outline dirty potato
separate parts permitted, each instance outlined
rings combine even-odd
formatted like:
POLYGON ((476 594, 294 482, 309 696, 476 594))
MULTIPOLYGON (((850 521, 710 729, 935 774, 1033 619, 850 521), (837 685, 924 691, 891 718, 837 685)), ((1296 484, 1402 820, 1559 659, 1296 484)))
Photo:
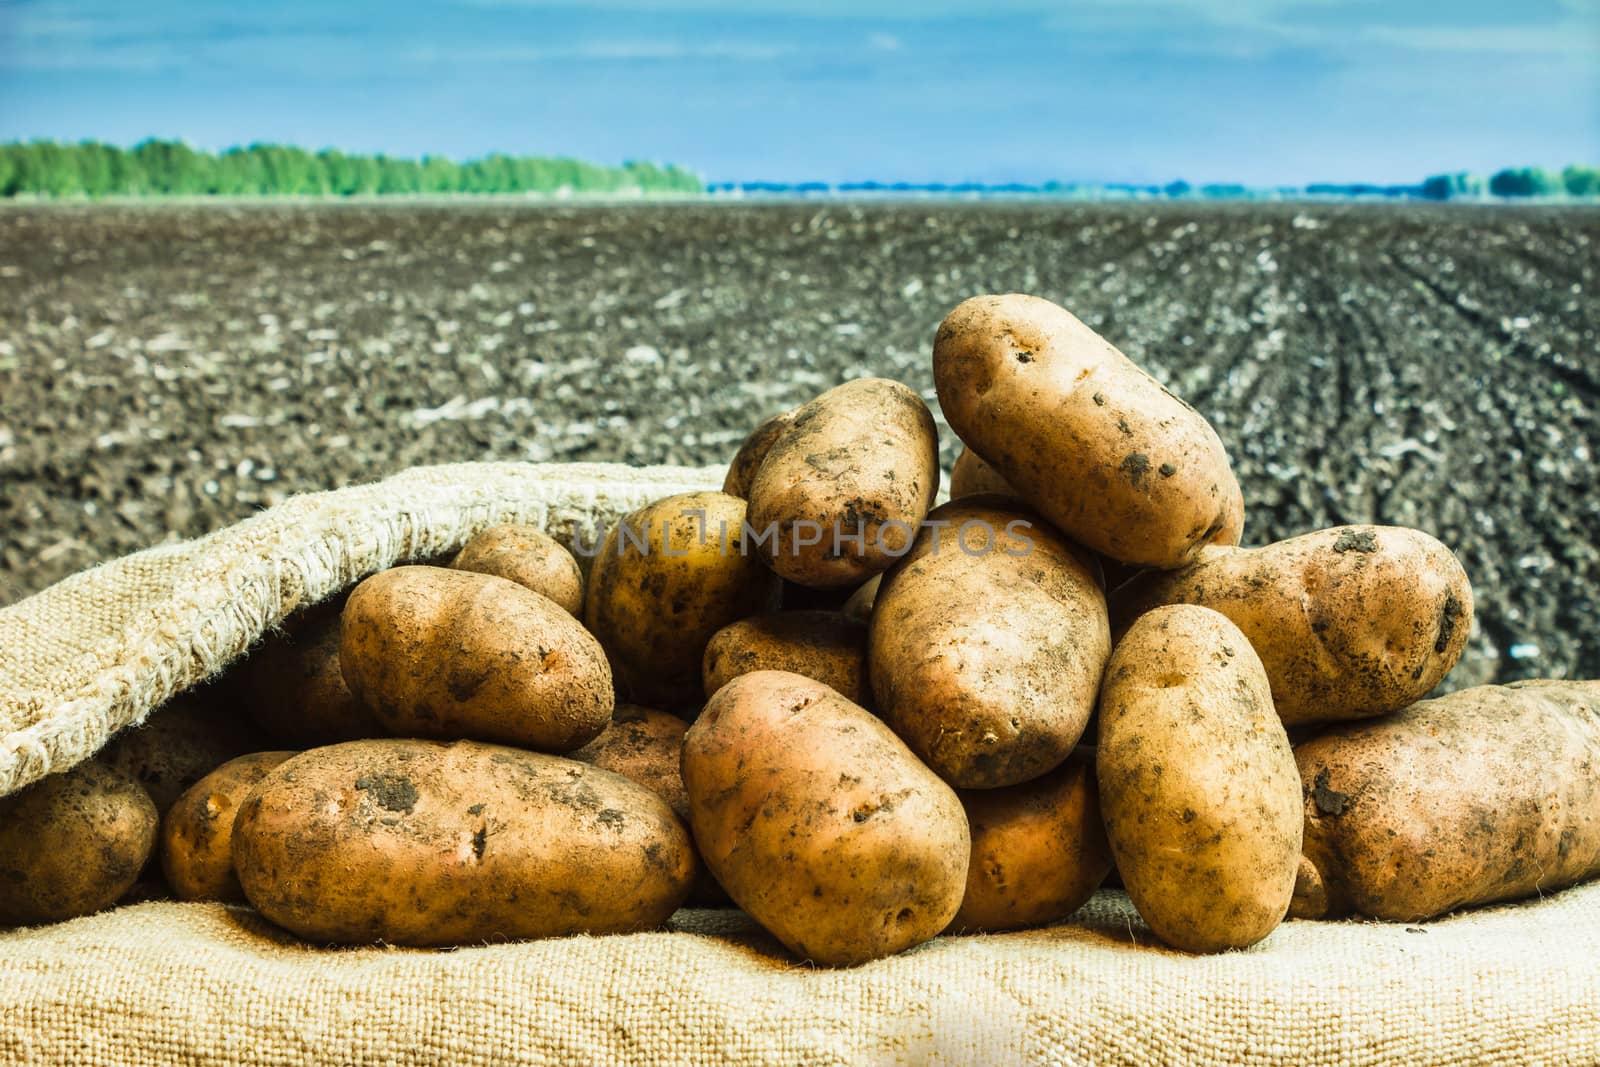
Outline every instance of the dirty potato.
POLYGON ((166 814, 161 823, 159 844, 160 862, 168 886, 180 900, 242 901, 244 897, 234 872, 232 857, 233 824, 238 809, 249 792, 270 770, 295 755, 294 751, 269 751, 240 756, 221 765, 185 792, 166 814))
POLYGON ((620 775, 648 788, 662 798, 687 825, 689 814, 687 795, 684 790, 679 763, 682 741, 689 724, 678 716, 633 704, 619 704, 615 710, 612 721, 600 735, 583 747, 570 753, 569 758, 596 766, 620 775))
POLYGON ((250 903, 270 920, 312 942, 438 946, 586 933, 617 933, 657 927, 682 903, 695 874, 694 848, 682 823, 657 794, 617 774, 568 759, 480 743, 387 739, 351 742, 306 752, 274 768, 248 795, 234 822, 234 861, 239 880, 250 903))
POLYGON ((704 692, 708 698, 734 677, 760 670, 781 670, 799 674, 826 684, 856 704, 869 705, 872 697, 866 682, 867 624, 838 612, 813 610, 768 613, 741 620, 719 630, 707 645, 703 663, 704 692))
POLYGON ((372 710, 389 732, 405 736, 484 739, 550 752, 570 751, 592 740, 608 723, 615 703, 611 675, 599 643, 573 617, 553 601, 505 578, 421 565, 385 570, 364 580, 351 592, 343 613, 340 650, 341 671, 352 693, 372 710))
POLYGON ((798 957, 827 965, 855 964, 901 951, 939 934, 957 913, 965 887, 971 839, 956 793, 930 772, 880 721, 823 684, 791 673, 763 671, 737 677, 717 692, 686 735, 682 763, 694 834, 707 864, 735 901, 798 957))
POLYGON ((798 409, 791 409, 769 417, 762 422, 747 436, 732 460, 722 488, 724 493, 744 499, 748 498, 749 489, 756 472, 774 443, 787 429, 792 422, 798 409))
POLYGON ((1018 493, 998 472, 969 447, 963 446, 952 468, 949 488, 951 500, 976 495, 996 494, 1016 497, 1018 493))
POLYGON ((581 617, 584 600, 583 575, 573 554, 553 537, 536 526, 517 524, 501 524, 484 529, 470 539, 448 565, 453 569, 492 575, 512 581, 552 600, 572 615, 581 617))
POLYGON ((906 558, 884 577, 870 621, 868 662, 877 711, 923 761, 948 782, 962 789, 996 788, 1036 778, 1062 763, 1082 736, 1094 706, 1110 645, 1105 599, 1092 559, 1012 498, 987 496, 956 499, 934 510, 906 558))
POLYGON ((1303 918, 1335 918, 1353 913, 1393 921, 1421 921, 1461 908, 1554 891, 1600 874, 1600 682, 1539 680, 1470 688, 1419 703, 1383 719, 1334 727, 1295 749, 1304 798, 1304 855, 1290 915, 1303 918))
POLYGON ((1473 618, 1473 594, 1463 567, 1449 549, 1420 530, 1382 526, 1345 526, 1322 530, 1258 548, 1206 547, 1189 567, 1173 572, 1148 572, 1117 590, 1112 600, 1113 625, 1120 630, 1157 604, 1198 603, 1225 615, 1246 634, 1267 669, 1278 714, 1289 725, 1369 717, 1403 708, 1431 691, 1457 663, 1467 642, 1473 618))
POLYGON ((286 622, 284 632, 270 636, 248 657, 241 669, 238 689, 243 703, 255 723, 278 744, 304 748, 387 735, 387 731, 374 713, 351 693, 343 677, 339 658, 340 618, 346 598, 338 597, 286 622))
POLYGON ((850 381, 826 392, 799 409, 787 429, 775 440, 751 483, 749 517, 765 559, 782 577, 813 588, 853 587, 888 568, 906 548, 915 529, 932 506, 938 487, 937 434, 931 413, 917 392, 898 382, 873 378, 850 381))
POLYGON ((952 429, 1034 508, 1075 541, 1123 563, 1164 568, 1182 567, 1207 543, 1238 544, 1243 521, 1242 495, 1221 440, 1205 419, 1067 311, 1041 298, 1015 294, 970 298, 951 311, 938 329, 932 357, 939 403, 952 429))
POLYGON ((269 747, 261 731, 241 712, 242 698, 232 686, 210 685, 180 694, 152 712, 144 723, 123 729, 98 756, 103 762, 133 777, 147 792, 162 817, 184 791, 230 758, 269 747))
POLYGON ((723 625, 777 607, 780 581, 746 542, 746 502, 718 491, 670 496, 629 514, 610 530, 591 571, 585 614, 586 623, 605 648, 624 699, 673 711, 697 707, 702 700, 701 667, 706 644, 723 625))
POLYGON ((1141 617, 1118 643, 1108 666, 1100 702, 1097 768, 1102 813, 1118 872, 1135 906, 1157 936, 1171 946, 1193 953, 1249 946, 1265 938, 1283 919, 1293 894, 1302 836, 1299 781, 1285 729, 1273 710, 1266 672, 1245 636, 1223 616, 1207 608, 1179 605, 1159 608, 1141 617))

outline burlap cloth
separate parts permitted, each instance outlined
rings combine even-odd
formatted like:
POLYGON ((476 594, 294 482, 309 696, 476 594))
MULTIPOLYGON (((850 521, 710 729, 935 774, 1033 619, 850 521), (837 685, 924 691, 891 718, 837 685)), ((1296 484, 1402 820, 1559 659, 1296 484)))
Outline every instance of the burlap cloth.
MULTIPOLYGON (((1522 905, 1473 912, 1425 926, 1289 922, 1253 950, 1200 958, 1158 948, 1121 893, 1103 892, 1069 924, 1020 934, 939 939, 908 953, 851 970, 825 971, 797 965, 738 913, 681 911, 667 932, 433 951, 307 948, 240 908, 162 903, 132 906, 54 926, 0 932, 0 1063, 122 1064, 463 1063, 1140 1063, 1185 1064, 1600 1063, 1600 884, 1522 905)), ((515 520, 589 538, 614 516, 664 494, 719 485, 720 470, 473 464, 415 470, 374 485, 302 497, 199 541, 155 549, 88 571, 0 612, 0 795, 92 755, 115 731, 225 666, 289 613, 392 563, 448 552, 483 525, 515 520)))

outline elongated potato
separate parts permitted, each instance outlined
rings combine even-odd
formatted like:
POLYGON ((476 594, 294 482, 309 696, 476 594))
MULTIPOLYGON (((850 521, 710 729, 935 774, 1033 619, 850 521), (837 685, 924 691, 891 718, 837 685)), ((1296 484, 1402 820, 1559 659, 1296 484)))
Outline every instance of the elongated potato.
POLYGON ((69 770, 51 775, 0 800, 0 927, 59 921, 95 912, 112 905, 134 884, 154 849, 159 816, 150 797, 133 777, 99 760, 90 760, 69 770))
POLYGON ((1086 903, 1112 869, 1111 851, 1102 823, 1091 749, 1079 748, 1056 770, 1041 778, 1013 787, 959 793, 970 825, 972 851, 965 894, 951 930, 1002 931, 1051 923, 1064 919, 1086 903))
POLYGON ((1067 311, 1043 299, 1015 294, 970 298, 951 311, 938 329, 932 358, 938 398, 951 428, 1032 506, 1075 541, 1121 562, 1164 568, 1184 566, 1207 542, 1238 544, 1243 521, 1242 495, 1220 439, 1205 419, 1067 311))
POLYGON ((949 488, 951 500, 977 495, 996 494, 1016 497, 1018 493, 997 471, 969 447, 964 446, 952 468, 949 488))
POLYGON ((703 687, 708 698, 734 677, 760 670, 783 670, 823 682, 854 703, 869 705, 872 697, 866 682, 867 624, 836 611, 785 611, 754 616, 725 626, 708 642, 703 663, 703 687))
POLYGON ((556 753, 578 748, 599 734, 610 718, 614 704, 611 674, 599 643, 560 605, 511 581, 494 576, 427 566, 404 566, 365 578, 351 593, 343 612, 340 651, 341 671, 352 693, 366 704, 389 731, 402 736, 485 739, 556 753))
POLYGON ((239 807, 251 790, 273 768, 295 755, 294 751, 271 751, 244 755, 224 763, 187 790, 162 819, 159 842, 160 861, 167 884, 180 900, 243 901, 244 895, 235 874, 232 859, 233 824, 239 807))
POLYGON ((571 760, 482 743, 384 739, 353 742, 312 750, 275 767, 249 794, 234 821, 234 863, 246 897, 266 918, 313 942, 439 946, 586 933, 626 932, 658 926, 682 903, 695 873, 694 851, 685 828, 660 796, 620 775, 571 760))
POLYGON ((1474 687, 1422 702, 1380 720, 1336 727, 1296 747, 1296 757, 1304 794, 1304 857, 1290 915, 1307 918, 1337 917, 1353 913, 1395 921, 1422 921, 1460 908, 1553 891, 1600 875, 1600 681, 1539 681, 1474 687))
POLYGON ((1252 549, 1207 547, 1188 568, 1173 572, 1148 572, 1117 590, 1112 600, 1113 624, 1119 631, 1156 604, 1194 603, 1222 613, 1242 629, 1266 666, 1279 716, 1289 725, 1368 717, 1403 708, 1431 691, 1459 660, 1468 638, 1475 609, 1471 585, 1451 551, 1424 532, 1398 527, 1344 525, 1252 549))
POLYGON ((584 603, 583 577, 576 558, 562 544, 538 527, 520 524, 503 524, 486 528, 471 538, 448 565, 454 569, 499 576, 551 599, 572 615, 581 617, 584 603))
POLYGON ((1266 937, 1286 915, 1294 889, 1302 835, 1298 776, 1284 726, 1274 713, 1265 670, 1244 635, 1222 615, 1202 607, 1179 605, 1159 608, 1140 618, 1117 645, 1108 667, 1100 703, 1097 766, 1102 810, 1117 869, 1135 906, 1157 936, 1174 947, 1195 953, 1252 945, 1266 937))
POLYGON ((706 645, 719 629, 736 620, 777 607, 780 583, 751 546, 745 530, 746 502, 724 493, 700 492, 670 496, 627 515, 609 532, 591 572, 584 620, 604 647, 625 700, 674 711, 697 708, 702 701, 701 667, 706 645))
POLYGON ((959 788, 993 788, 1028 781, 1061 764, 1079 741, 1092 712, 1111 645, 1104 596, 1090 558, 1011 497, 967 497, 936 508, 904 561, 886 575, 876 600, 869 631, 869 672, 879 714, 936 773, 959 788))
POLYGON ((897 952, 937 935, 957 913, 965 887, 970 844, 966 821, 955 793, 927 769, 879 720, 823 684, 789 673, 763 671, 737 677, 719 690, 686 735, 682 763, 695 837, 704 860, 735 901, 797 956, 828 965, 855 964, 897 952))
POLYGON ((305 748, 389 734, 370 708, 352 694, 344 679, 339 658, 341 619, 345 598, 341 597, 317 606, 285 624, 285 632, 268 638, 253 652, 242 667, 239 691, 250 716, 266 735, 281 745, 305 748))
POLYGON ((774 443, 788 428, 799 408, 772 415, 764 420, 747 436, 732 460, 722 488, 723 492, 743 499, 747 497, 756 472, 774 443))
POLYGON ((764 557, 775 571, 790 581, 818 588, 854 586, 889 567, 906 549, 915 530, 933 504, 938 487, 937 430, 927 406, 915 391, 896 381, 871 378, 846 382, 799 408, 789 426, 772 445, 750 485, 749 519, 764 557))

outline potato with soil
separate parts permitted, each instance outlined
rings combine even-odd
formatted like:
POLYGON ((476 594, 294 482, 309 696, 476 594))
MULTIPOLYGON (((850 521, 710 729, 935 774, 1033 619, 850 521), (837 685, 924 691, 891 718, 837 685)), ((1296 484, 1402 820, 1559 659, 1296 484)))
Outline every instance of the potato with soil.
POLYGON ((562 544, 538 527, 518 524, 502 524, 487 528, 472 537, 448 565, 454 569, 497 576, 517 583, 554 601, 571 614, 581 618, 584 601, 583 577, 576 558, 562 544))
POLYGON ((239 808, 253 787, 273 768, 297 754, 292 751, 270 751, 245 755, 228 761, 195 784, 180 797, 162 820, 159 843, 160 862, 167 884, 180 900, 243 901, 244 895, 235 874, 232 859, 233 824, 239 808))
POLYGON ((733 621, 776 608, 781 584, 750 544, 745 530, 746 502, 721 492, 696 492, 665 498, 627 515, 609 531, 591 572, 585 614, 587 625, 603 645, 625 700, 674 711, 697 708, 702 701, 701 668, 706 645, 717 631, 733 621))
POLYGON ((1118 644, 1108 667, 1100 701, 1097 764, 1101 809, 1118 872, 1137 910, 1161 941, 1188 952, 1211 952, 1248 946, 1265 938, 1285 917, 1294 889, 1302 839, 1299 782, 1285 729, 1273 710, 1266 672, 1243 633, 1223 616, 1207 608, 1181 605, 1159 608, 1140 618, 1118 644))
POLYGON ((1206 547, 1189 567, 1173 572, 1148 572, 1117 590, 1112 602, 1114 628, 1121 629, 1158 604, 1194 603, 1223 613, 1246 634, 1267 669, 1278 714, 1289 725, 1369 717, 1404 708, 1432 690, 1459 660, 1470 634, 1474 607, 1472 588, 1458 560, 1443 544, 1419 530, 1384 526, 1345 526, 1322 530, 1258 548, 1206 547))
POLYGON ((706 863, 735 901, 798 957, 827 965, 850 965, 896 953, 937 935, 956 916, 965 888, 970 847, 966 820, 956 794, 925 767, 881 721, 821 683, 789 673, 765 671, 739 676, 718 691, 685 736, 682 763, 695 837, 706 863))
POLYGON ((352 693, 369 707, 389 732, 405 736, 498 741, 549 752, 571 751, 594 739, 609 721, 614 705, 611 674, 599 642, 556 602, 511 581, 494 576, 427 566, 404 566, 374 574, 351 591, 343 613, 340 650, 341 671, 352 693))
POLYGON ((212 685, 182 693, 155 710, 143 724, 128 727, 116 735, 99 755, 100 760, 134 778, 148 794, 162 817, 183 792, 220 765, 237 756, 269 747, 261 731, 242 714, 242 700, 235 687, 212 685))
POLYGON ((696 872, 693 846, 684 825, 658 795, 620 775, 568 759, 483 743, 386 739, 351 742, 305 752, 271 770, 248 795, 234 823, 234 864, 245 895, 262 915, 311 942, 439 946, 578 934, 620 933, 657 927, 683 902, 696 872))
POLYGON ((887 569, 907 549, 912 534, 932 506, 938 488, 937 433, 931 413, 917 392, 898 382, 873 378, 853 380, 830 390, 798 409, 789 427, 775 440, 751 483, 749 517, 765 559, 784 578, 813 588, 852 587, 887 569))
POLYGON ((925 763, 952 785, 965 789, 997 788, 1038 778, 1063 762, 1081 738, 1093 710, 1110 645, 1105 599, 1092 559, 1011 497, 967 497, 935 508, 906 558, 884 577, 870 622, 868 662, 877 711, 925 763))
POLYGON ((1205 419, 1067 311, 1043 299, 1015 294, 969 298, 950 312, 938 329, 932 357, 939 403, 952 429, 1035 509, 1075 541, 1123 563, 1164 568, 1182 567, 1207 543, 1238 544, 1243 521, 1242 495, 1222 442, 1205 419))
POLYGON ((389 732, 370 709, 353 695, 344 679, 339 658, 341 616, 346 598, 340 597, 316 607, 287 623, 283 633, 271 636, 242 665, 239 691, 253 721, 278 744, 305 749, 343 741, 385 736, 389 732))
POLYGON ((791 409, 766 418, 746 438, 735 455, 726 474, 722 492, 746 500, 756 472, 774 443, 788 428, 799 409, 791 409))
POLYGON ((1290 915, 1302 918, 1335 918, 1353 913, 1393 921, 1419 922, 1461 908, 1552 892, 1600 874, 1600 683, 1543 680, 1470 688, 1419 703, 1380 720, 1334 727, 1295 749, 1304 797, 1304 857, 1290 915))
POLYGON ((768 613, 741 620, 719 630, 707 645, 703 662, 703 683, 707 698, 733 678, 760 670, 786 670, 822 682, 855 703, 870 706, 872 696, 866 682, 867 623, 836 611, 811 610, 768 613))
POLYGON ((1034 781, 1001 789, 964 791, 959 794, 970 826, 972 848, 965 896, 950 929, 957 931, 1003 931, 1052 923, 1066 918, 1087 902, 1112 869, 1111 852, 1101 820, 1092 749, 1078 748, 1058 769, 1034 781))
POLYGON ((689 809, 680 769, 680 752, 688 724, 683 718, 661 711, 630 704, 617 705, 612 721, 600 735, 583 747, 570 753, 569 758, 596 766, 620 775, 648 788, 662 798, 687 825, 689 809))
POLYGON ((148 793, 131 776, 99 760, 90 760, 66 771, 54 774, 0 800, 0 927, 59 921, 96 912, 112 905, 132 887, 152 854, 160 818, 148 793))
POLYGON ((949 488, 951 500, 976 495, 996 494, 1017 497, 1017 492, 997 471, 969 447, 963 446, 952 468, 949 488))

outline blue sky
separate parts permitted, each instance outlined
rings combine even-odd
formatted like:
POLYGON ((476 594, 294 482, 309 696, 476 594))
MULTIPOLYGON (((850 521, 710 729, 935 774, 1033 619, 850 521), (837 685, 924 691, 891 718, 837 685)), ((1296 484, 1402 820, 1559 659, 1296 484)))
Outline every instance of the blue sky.
POLYGON ((464 158, 490 151, 681 162, 711 179, 1240 181, 1262 185, 1327 180, 1407 181, 1441 170, 1600 161, 1600 0, 1292 0, 992 0, 988 2, 632 0, 587 4, 518 0, 309 0, 179 3, 169 0, 0 0, 0 139, 46 137, 131 143, 153 134, 212 148, 264 140, 404 155, 432 152, 464 158))

